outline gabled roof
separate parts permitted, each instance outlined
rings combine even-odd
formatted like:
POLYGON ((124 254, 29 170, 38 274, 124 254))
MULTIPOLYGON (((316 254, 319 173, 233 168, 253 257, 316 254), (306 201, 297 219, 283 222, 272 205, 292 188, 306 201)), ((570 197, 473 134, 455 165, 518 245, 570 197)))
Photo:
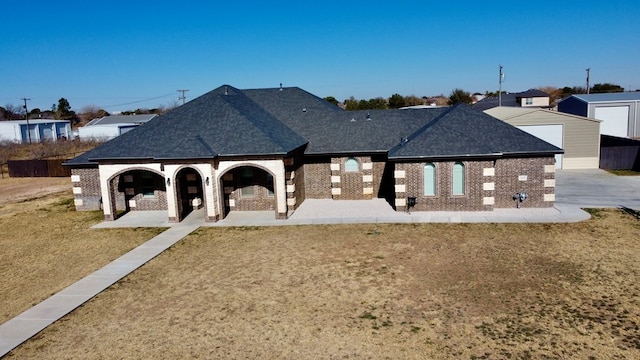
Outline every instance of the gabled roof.
POLYGON ((527 91, 521 92, 515 94, 516 98, 522 98, 541 97, 549 97, 549 94, 537 89, 528 89, 527 91))
POLYGON ((586 103, 597 102, 606 102, 629 101, 640 101, 640 92, 620 92, 616 93, 606 93, 584 94, 574 94, 559 101, 561 102, 572 97, 582 101, 586 103))
POLYGON ((483 156, 507 153, 557 153, 561 150, 513 127, 467 106, 445 108, 345 111, 299 88, 285 88, 241 90, 225 85, 199 97, 124 134, 68 162, 67 165, 87 165, 98 161, 139 160, 190 159, 240 156, 285 155, 303 147, 306 155, 377 153, 388 154, 390 158, 413 158, 461 156, 483 156))
POLYGON ((104 125, 111 124, 140 124, 145 123, 149 121, 153 118, 157 116, 157 114, 141 114, 139 115, 111 115, 93 119, 84 126, 104 125))
POLYGON ((430 122, 403 142, 391 150, 389 154, 390 159, 447 158, 456 157, 454 158, 531 154, 551 154, 562 153, 563 150, 502 121, 464 105, 457 105, 430 122))
POLYGON ((517 107, 513 108, 507 107, 497 107, 483 111, 489 115, 504 121, 515 118, 526 118, 531 116, 535 116, 535 114, 544 114, 548 117, 561 119, 566 118, 572 118, 585 121, 601 123, 602 120, 575 115, 567 113, 538 108, 523 108, 517 107))
MULTIPOLYGON (((526 98, 541 97, 549 97, 549 94, 537 89, 530 89, 524 92, 512 93, 503 93, 501 97, 501 102, 501 106, 508 107, 519 107, 520 105, 518 99, 526 98)), ((499 96, 493 97, 486 97, 482 99, 472 106, 473 108, 482 111, 499 106, 500 100, 499 96)))

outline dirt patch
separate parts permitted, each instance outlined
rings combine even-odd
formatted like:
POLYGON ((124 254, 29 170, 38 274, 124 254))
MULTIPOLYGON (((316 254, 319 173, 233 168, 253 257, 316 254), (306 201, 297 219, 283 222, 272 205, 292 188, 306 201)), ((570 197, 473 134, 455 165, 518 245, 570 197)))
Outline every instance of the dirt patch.
POLYGON ((16 357, 85 358, 199 358, 336 359, 355 358, 378 359, 415 359, 640 358, 640 235, 640 221, 618 210, 602 210, 589 221, 575 224, 453 224, 345 225, 256 228, 202 228, 14 351, 16 357))
POLYGON ((10 203, 20 202, 41 197, 46 195, 60 193, 66 191, 70 191, 72 187, 72 183, 68 177, 51 177, 15 178, 4 177, 0 179, 0 206, 10 203))

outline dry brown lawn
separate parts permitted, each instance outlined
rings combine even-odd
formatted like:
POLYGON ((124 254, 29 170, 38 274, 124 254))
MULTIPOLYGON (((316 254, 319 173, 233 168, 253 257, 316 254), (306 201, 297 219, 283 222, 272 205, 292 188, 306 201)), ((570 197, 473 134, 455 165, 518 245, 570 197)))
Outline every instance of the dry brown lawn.
POLYGON ((238 228, 202 228, 197 231, 11 353, 15 358, 76 359, 148 358, 313 359, 539 359, 550 358, 607 359, 640 359, 640 221, 616 209, 592 211, 593 219, 577 224, 479 224, 355 225, 238 228))
POLYGON ((90 226, 101 221, 103 215, 99 212, 74 212, 71 191, 71 184, 68 178, 6 178, 0 180, 0 277, 0 323, 4 322, 101 267, 159 233, 159 229, 137 229, 91 230, 90 226))

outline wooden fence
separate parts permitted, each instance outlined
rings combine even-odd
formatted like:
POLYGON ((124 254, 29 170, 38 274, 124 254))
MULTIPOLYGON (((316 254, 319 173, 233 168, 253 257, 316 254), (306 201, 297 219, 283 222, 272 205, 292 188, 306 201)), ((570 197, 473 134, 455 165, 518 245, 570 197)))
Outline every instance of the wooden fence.
POLYGON ((58 159, 56 160, 8 160, 9 177, 68 177, 72 174, 70 168, 61 166, 67 160, 63 160, 58 159))
POLYGON ((617 170, 629 170, 640 171, 640 140, 635 140, 627 138, 623 138, 606 135, 601 135, 600 163, 599 167, 602 169, 617 170))

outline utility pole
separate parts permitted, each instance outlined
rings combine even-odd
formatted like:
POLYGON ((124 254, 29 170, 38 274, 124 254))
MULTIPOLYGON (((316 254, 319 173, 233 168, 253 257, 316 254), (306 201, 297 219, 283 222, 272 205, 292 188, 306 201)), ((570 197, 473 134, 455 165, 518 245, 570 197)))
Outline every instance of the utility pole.
POLYGON ((586 81, 586 93, 589 94, 590 92, 590 68, 587 68, 586 70, 587 74, 586 81))
POLYGON ((499 107, 501 106, 502 90, 502 83, 504 78, 503 67, 502 65, 499 65, 499 103, 499 107))
POLYGON ((182 100, 182 105, 184 105, 186 99, 185 92, 190 91, 187 89, 181 89, 176 91, 182 94, 178 98, 178 100, 182 100))
POLYGON ((24 100, 24 105, 23 107, 25 111, 25 118, 27 125, 27 130, 29 145, 32 142, 31 137, 30 127, 28 115, 27 101, 31 101, 30 100, 29 98, 22 98, 23 102, 24 100))

